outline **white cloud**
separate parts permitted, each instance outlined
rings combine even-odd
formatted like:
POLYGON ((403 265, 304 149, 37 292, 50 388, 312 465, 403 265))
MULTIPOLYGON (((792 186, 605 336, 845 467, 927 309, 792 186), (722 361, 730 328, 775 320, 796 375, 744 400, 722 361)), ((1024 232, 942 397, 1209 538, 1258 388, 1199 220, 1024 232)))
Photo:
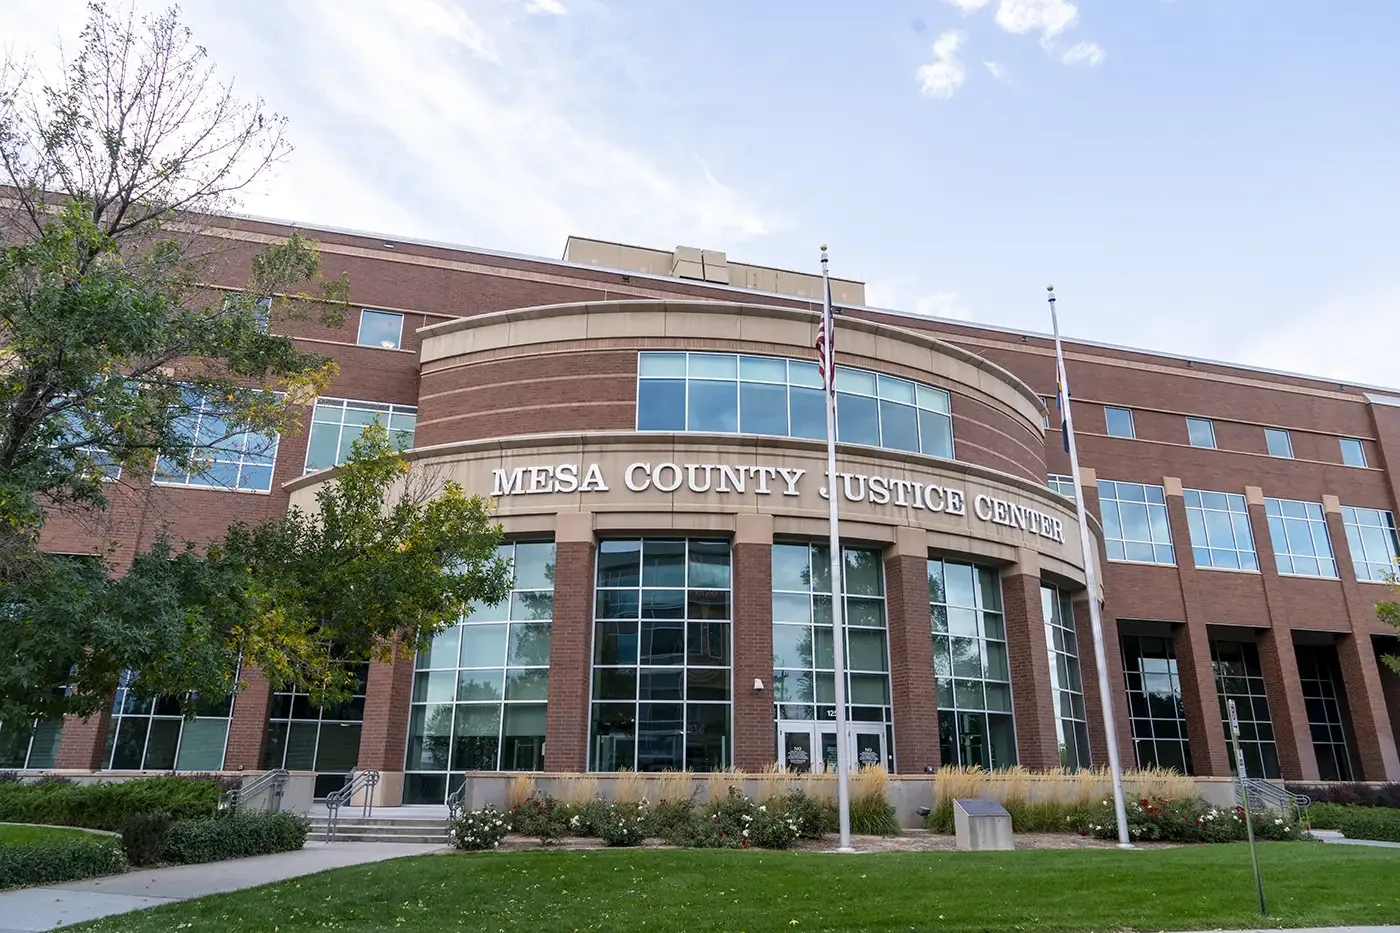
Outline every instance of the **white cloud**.
POLYGON ((951 99, 966 80, 966 67, 955 55, 966 40, 965 34, 954 31, 946 31, 940 35, 933 45, 934 61, 919 68, 916 74, 923 95, 939 99, 951 99))
POLYGON ((945 0, 945 2, 956 7, 965 12, 972 12, 980 9, 992 1, 990 0, 945 0))
POLYGON ((560 16, 567 14, 567 10, 563 4, 557 0, 529 0, 526 6, 526 11, 530 13, 560 16))
POLYGON ((920 315, 965 321, 970 321, 974 319, 973 313, 963 304, 957 300, 958 296, 954 293, 948 292, 940 292, 921 297, 916 301, 915 312, 920 315))
POLYGON ((1273 317, 1252 340, 1246 340, 1231 356, 1246 364, 1335 379, 1344 384, 1364 383, 1400 389, 1400 374, 1396 371, 1393 355, 1377 349, 1400 346, 1400 280, 1386 284, 1338 295, 1318 306, 1287 317, 1273 317), (1339 335, 1339 325, 1344 322, 1346 334, 1364 334, 1366 339, 1349 339, 1339 335))
POLYGON ((983 64, 987 70, 995 80, 1010 84, 1010 80, 1004 67, 999 63, 995 61, 984 61, 983 64))
POLYGON ((1019 35, 1038 31, 1045 40, 1052 39, 1076 23, 1078 16, 1077 6, 1067 0, 1000 0, 995 16, 997 24, 1007 31, 1019 35))
POLYGON ((1060 60, 1063 64, 1074 66, 1081 65, 1089 67, 1096 67, 1102 63, 1106 55, 1102 47, 1091 41, 1077 43, 1063 52, 1060 56, 1060 60))

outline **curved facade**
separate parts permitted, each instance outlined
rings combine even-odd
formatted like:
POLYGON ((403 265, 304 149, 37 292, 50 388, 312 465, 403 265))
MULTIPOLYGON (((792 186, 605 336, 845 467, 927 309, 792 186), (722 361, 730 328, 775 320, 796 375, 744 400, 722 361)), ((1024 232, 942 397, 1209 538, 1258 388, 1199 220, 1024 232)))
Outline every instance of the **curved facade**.
MULTIPOLYGON (((827 500, 833 485, 842 514, 850 747, 854 760, 882 763, 892 771, 922 772, 943 762, 1046 768, 1088 759, 1087 717, 1071 601, 1085 580, 1073 505, 1035 479, 1045 473, 1041 402, 1020 380, 988 361, 916 332, 864 321, 841 322, 838 378, 838 477, 827 480, 824 410, 815 365, 813 313, 776 307, 718 302, 617 302, 531 308, 458 320, 424 330, 414 469, 492 496, 517 566, 517 590, 503 606, 474 608, 413 670, 404 775, 406 801, 438 802, 466 770, 758 770, 776 760, 799 770, 836 755, 827 500), (1059 608, 1071 640, 1053 674, 1046 604, 1059 608)), ((312 499, 321 476, 293 483, 292 504, 312 499)))
MULTIPOLYGON (((50 550, 129 557, 163 529, 196 542, 309 501, 367 423, 380 420, 417 469, 494 497, 517 579, 501 606, 474 607, 416 660, 368 664, 360 696, 323 710, 247 671, 247 688, 186 722, 168 699, 142 705, 124 686, 103 715, 0 731, 0 768, 85 771, 244 770, 278 767, 315 772, 318 795, 339 786, 352 768, 380 770, 382 802, 438 802, 470 772, 813 767, 846 742, 856 759, 914 775, 943 763, 1079 767, 1107 761, 1073 498, 1084 498, 1103 582, 1104 656, 1122 760, 1215 777, 1232 773, 1221 712, 1234 699, 1249 773, 1298 780, 1400 780, 1400 679, 1378 661, 1400 646, 1373 611, 1398 551, 1400 393, 1074 341, 1065 344, 1085 486, 1074 488, 1059 432, 1053 346, 1045 337, 864 307, 860 283, 837 282, 838 476, 828 479, 814 344, 820 279, 724 262, 722 254, 648 251, 572 240, 564 262, 318 230, 327 275, 347 275, 363 308, 340 328, 273 320, 271 326, 337 361, 340 371, 296 433, 244 440, 206 477, 172 469, 114 480, 99 529, 55 515, 44 532, 50 550), (847 616, 849 734, 835 735, 831 611, 836 591, 847 616), (826 550, 828 489, 840 502, 844 577, 833 587, 826 550)), ((288 235, 286 225, 220 219, 206 235, 226 239, 228 288, 240 287, 239 257, 288 235)))

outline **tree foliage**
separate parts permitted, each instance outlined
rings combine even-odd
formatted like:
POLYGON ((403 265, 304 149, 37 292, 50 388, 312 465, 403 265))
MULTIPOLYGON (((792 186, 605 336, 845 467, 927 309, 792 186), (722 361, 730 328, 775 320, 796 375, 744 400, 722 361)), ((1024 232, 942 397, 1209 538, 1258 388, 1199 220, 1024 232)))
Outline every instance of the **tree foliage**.
POLYGON ((16 654, 14 663, 0 668, 0 720, 19 721, 62 713, 90 714, 108 702, 124 669, 140 670, 132 689, 142 697, 183 697, 187 713, 196 711, 200 697, 223 697, 236 688, 241 665, 256 664, 276 689, 295 684, 319 701, 344 700, 353 690, 355 660, 423 649, 470 604, 495 604, 510 593, 511 567, 497 556, 501 530, 491 520, 488 500, 467 494, 458 484, 412 473, 381 427, 371 424, 356 443, 350 459, 317 491, 315 510, 292 509, 283 517, 256 525, 238 524, 203 549, 164 541, 137 556, 127 573, 118 577, 102 559, 37 556, 35 568, 7 591, 5 608, 0 611, 0 635, 16 654))
MULTIPOLYGON (((1400 598, 1395 600, 1383 601, 1376 604, 1376 611, 1380 620, 1395 630, 1400 636, 1400 598)), ((1400 654, 1385 654, 1380 660, 1395 673, 1400 674, 1400 654)), ((1386 582, 1394 593, 1400 597, 1400 577, 1395 572, 1387 573, 1386 582)))

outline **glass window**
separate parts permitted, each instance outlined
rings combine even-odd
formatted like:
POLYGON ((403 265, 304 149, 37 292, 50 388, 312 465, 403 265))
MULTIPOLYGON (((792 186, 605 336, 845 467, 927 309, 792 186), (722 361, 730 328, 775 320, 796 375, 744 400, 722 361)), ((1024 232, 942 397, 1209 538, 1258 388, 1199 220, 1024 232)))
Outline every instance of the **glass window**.
POLYGON ((1101 480, 1098 484, 1107 555, 1109 560, 1152 563, 1171 565, 1175 563, 1173 548, 1162 486, 1101 480))
POLYGON ((52 446, 59 449, 66 448, 62 454, 66 466, 74 472, 96 478, 99 473, 103 481, 115 481, 121 478, 122 464, 115 460, 104 447, 93 443, 82 443, 83 440, 95 440, 108 430, 108 426, 95 422, 86 424, 75 413, 75 409, 70 408, 57 415, 62 423, 59 434, 52 446))
POLYGON ((1170 768, 1187 775, 1193 773, 1181 688, 1173 643, 1171 637, 1124 634, 1122 640, 1125 681, 1136 761, 1139 768, 1155 767, 1170 768))
POLYGON ((1360 439, 1340 437, 1340 447, 1343 463, 1348 466, 1367 467, 1367 462, 1364 446, 1360 439))
POLYGON ((1189 441, 1192 446, 1206 448, 1216 448, 1216 442, 1212 423, 1210 419, 1186 417, 1189 441))
MULTIPOLYGON (((597 559, 589 768, 594 771, 723 770, 731 763, 731 568, 729 543, 722 541, 687 539, 602 540, 597 559)), ((709 371, 720 372, 724 355, 716 355, 709 371)))
POLYGON ((1282 458, 1293 458, 1293 450, 1289 431, 1275 428, 1266 428, 1265 433, 1268 452, 1271 456, 1282 458))
POLYGON ((1048 474, 1048 486, 1052 491, 1072 500, 1077 499, 1077 491, 1072 475, 1054 474, 1048 474))
POLYGON ((186 391, 187 414, 180 417, 175 427, 190 445, 189 456, 178 460, 168 457, 159 458, 153 479, 156 484, 247 491, 270 491, 279 438, 276 432, 260 433, 241 429, 229 416, 228 410, 203 393, 186 391))
MULTIPOLYGON (((734 433, 815 439, 826 438, 826 410, 815 363, 781 358, 713 353, 644 352, 639 355, 637 425, 639 431, 734 433)), ((840 441, 949 458, 953 455, 950 395, 944 390, 899 378, 839 366, 837 372, 837 430, 840 441)))
POLYGON ((1014 720, 1011 702, 1010 664, 1005 631, 999 574, 994 569, 931 559, 927 565, 942 762, 996 769, 1014 766, 1017 761, 1014 720))
POLYGON ((0 770, 49 770, 55 768, 63 727, 63 718, 38 720, 22 728, 9 728, 0 724, 0 770))
POLYGON ((1107 431, 1110 436, 1124 438, 1135 438, 1135 433, 1132 410, 1112 407, 1104 407, 1107 431))
MULTIPOLYGON (((1227 700, 1235 701, 1237 718, 1240 726, 1240 746, 1245 758, 1246 769, 1250 777, 1279 778, 1281 774, 1263 675, 1256 646, 1253 642, 1221 641, 1211 640, 1212 659, 1223 725, 1228 746, 1231 738, 1227 700)), ((1232 773, 1237 772, 1237 763, 1232 750, 1229 756, 1232 773)))
POLYGON ((1051 427, 1051 420, 1050 411, 1055 404, 1055 400, 1049 397, 1040 396, 1039 400, 1045 410, 1042 416, 1043 427, 1047 430, 1051 427))
POLYGON ((1336 647, 1332 645, 1294 645, 1301 686, 1321 781, 1352 781, 1352 771, 1348 740, 1348 732, 1343 713, 1340 668, 1336 647))
POLYGON ((1271 539, 1279 573, 1334 578, 1338 576, 1322 507, 1319 503, 1266 498, 1265 503, 1271 539))
POLYGON ((1344 525, 1357 580, 1385 583, 1395 574, 1397 555, 1400 549, 1393 513, 1387 510, 1360 508, 1343 506, 1342 511, 1344 525))
POLYGON ((217 771, 222 769, 233 698, 229 696, 208 703, 192 697, 196 714, 193 719, 185 720, 181 702, 175 697, 160 697, 153 700, 140 700, 132 687, 136 680, 135 672, 122 673, 114 698, 103 761, 106 770, 186 771, 217 771))
POLYGON ((304 471, 308 473, 341 465, 349 456, 353 444, 369 423, 377 423, 388 432, 390 442, 398 451, 412 448, 416 422, 417 407, 333 398, 318 398, 314 408, 304 471))
MULTIPOLYGON (((832 624, 831 558, 829 548, 819 545, 780 543, 772 547, 774 646, 773 694, 775 718, 780 721, 831 722, 835 720, 834 639, 832 624)), ((885 723, 887 749, 892 749, 889 660, 882 558, 881 551, 843 547, 842 577, 845 612, 848 722, 885 723)), ((892 758, 884 763, 892 769, 892 758)))
POLYGON ((405 803, 441 803, 466 771, 541 771, 544 766, 545 721, 554 594, 555 545, 549 541, 520 541, 502 545, 499 555, 512 563, 514 577, 510 597, 493 606, 471 606, 458 623, 439 633, 429 650, 420 652, 416 660, 405 773, 405 803))
POLYGON ((1055 587, 1042 584, 1041 597, 1051 681, 1050 699, 1056 714, 1056 729, 1062 767, 1071 770, 1091 768, 1087 721, 1076 628, 1071 600, 1067 593, 1055 587))
POLYGON ((1205 568, 1258 571, 1258 565, 1246 501, 1243 495, 1188 489, 1183 493, 1191 540, 1193 559, 1197 567, 1205 568))
POLYGON ((368 665, 361 665, 356 672, 357 683, 353 698, 333 706, 313 706, 306 693, 295 688, 273 694, 269 707, 269 719, 262 757, 262 768, 318 772, 314 784, 314 796, 319 799, 342 787, 349 773, 355 769, 358 759, 368 673, 368 665))
POLYGON ((402 314, 391 312, 363 309, 361 315, 357 343, 362 346, 392 349, 400 349, 403 323, 404 319, 402 314))

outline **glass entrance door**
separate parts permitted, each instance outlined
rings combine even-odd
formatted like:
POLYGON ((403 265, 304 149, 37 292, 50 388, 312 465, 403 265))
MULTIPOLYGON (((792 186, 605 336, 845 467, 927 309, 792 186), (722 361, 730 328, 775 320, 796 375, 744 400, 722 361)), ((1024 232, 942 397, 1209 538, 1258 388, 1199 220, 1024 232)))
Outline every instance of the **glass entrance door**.
MULTIPOLYGON (((779 762, 789 770, 797 772, 809 772, 817 762, 825 773, 835 772, 837 765, 837 731, 830 724, 796 723, 778 723, 778 742, 779 762)), ((847 728, 847 746, 851 770, 856 770, 864 764, 886 764, 886 735, 883 725, 856 723, 848 723, 847 728)))

